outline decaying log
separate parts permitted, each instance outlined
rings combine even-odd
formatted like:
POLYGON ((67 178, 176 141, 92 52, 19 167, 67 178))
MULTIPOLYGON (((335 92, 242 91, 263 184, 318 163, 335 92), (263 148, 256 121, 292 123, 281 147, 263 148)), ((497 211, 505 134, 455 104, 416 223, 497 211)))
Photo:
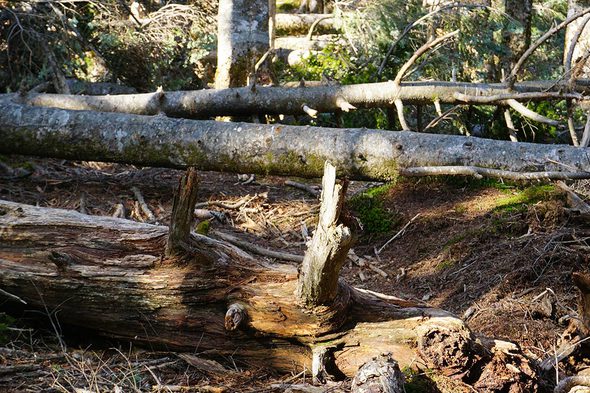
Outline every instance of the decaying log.
POLYGON ((356 289, 341 281, 338 313, 333 307, 316 308, 312 314, 296 302, 297 270, 293 266, 267 263, 253 258, 231 245, 195 234, 191 234, 190 251, 181 260, 164 257, 167 227, 113 218, 83 215, 75 211, 37 207, 0 200, 0 287, 26 301, 29 306, 58 310, 60 322, 94 329, 104 335, 176 350, 196 351, 207 356, 228 356, 281 371, 311 369, 312 348, 325 347, 330 368, 351 377, 363 363, 383 352, 391 352, 401 367, 422 365, 454 376, 458 368, 473 365, 478 355, 472 335, 460 319, 442 310, 420 306, 415 303, 356 289))
POLYGON ((195 118, 202 118, 214 116, 235 116, 261 113, 274 114, 303 114, 303 105, 308 105, 320 112, 334 112, 342 109, 340 102, 346 102, 357 108, 389 107, 397 98, 407 104, 429 104, 436 102, 450 104, 469 104, 472 100, 475 105, 482 98, 493 97, 485 100, 485 104, 503 103, 508 98, 520 100, 518 93, 537 93, 529 96, 523 95, 522 100, 539 100, 582 97, 590 94, 590 80, 581 79, 573 81, 573 85, 541 81, 516 83, 513 90, 508 90, 504 84, 487 84, 452 82, 407 82, 396 85, 393 81, 369 84, 313 86, 307 87, 269 87, 257 86, 255 90, 248 87, 213 90, 184 91, 140 94, 124 94, 112 96, 81 96, 50 94, 30 94, 24 97, 13 94, 0 95, 0 103, 13 101, 25 104, 79 110, 90 110, 150 115, 162 113, 172 117, 195 118))
POLYGON ((297 14, 287 13, 277 13, 275 18, 277 33, 282 34, 286 33, 295 34, 297 33, 306 35, 314 23, 318 25, 316 29, 322 32, 334 32, 338 29, 333 19, 335 19, 333 14, 307 14, 301 13, 297 14))
POLYGON ((551 178, 554 173, 578 177, 590 177, 590 163, 587 159, 588 149, 562 145, 547 145, 493 140, 470 137, 360 129, 344 129, 204 121, 84 111, 74 111, 7 104, 0 106, 0 154, 20 154, 69 159, 132 163, 147 166, 182 168, 193 166, 201 170, 208 170, 316 177, 322 176, 324 162, 328 160, 338 167, 341 175, 354 179, 370 179, 384 181, 396 178, 402 169, 412 172, 410 168, 428 166, 464 166, 501 170, 481 172, 486 176, 504 177, 509 172, 542 173, 544 178, 551 178))

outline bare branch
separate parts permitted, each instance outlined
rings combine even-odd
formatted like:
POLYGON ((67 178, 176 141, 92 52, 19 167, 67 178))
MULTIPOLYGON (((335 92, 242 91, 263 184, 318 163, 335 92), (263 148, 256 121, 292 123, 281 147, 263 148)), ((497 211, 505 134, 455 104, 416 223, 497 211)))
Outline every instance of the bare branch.
POLYGON ((400 85, 401 81, 405 74, 418 58, 442 42, 459 34, 459 29, 454 31, 446 34, 425 44, 418 49, 406 63, 402 66, 398 72, 394 81, 395 85, 400 85))
POLYGON ((545 180, 549 179, 554 180, 586 179, 590 178, 590 172, 557 172, 553 171, 535 172, 515 172, 511 171, 471 166, 433 166, 429 167, 413 167, 400 169, 400 174, 407 176, 427 176, 452 175, 473 176, 479 179, 485 177, 498 178, 514 180, 545 180))
POLYGON ((505 80, 509 88, 513 87, 516 80, 516 76, 530 55, 543 43, 552 36, 580 17, 590 13, 590 7, 568 18, 548 31, 530 46, 514 66, 510 73, 505 80))

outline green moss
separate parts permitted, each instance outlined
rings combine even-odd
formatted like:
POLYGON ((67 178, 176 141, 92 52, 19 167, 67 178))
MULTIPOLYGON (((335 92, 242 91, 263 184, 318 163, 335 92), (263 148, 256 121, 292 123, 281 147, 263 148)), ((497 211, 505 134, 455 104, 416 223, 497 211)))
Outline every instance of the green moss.
POLYGON ((406 393, 422 393, 435 392, 439 390, 436 387, 436 386, 428 376, 431 372, 429 371, 421 372, 407 367, 401 370, 404 375, 405 379, 405 383, 404 388, 406 393))
POLYGON ((560 197, 559 193, 554 185, 538 185, 515 191, 511 195, 498 199, 493 210, 496 212, 501 211, 506 211, 510 212, 515 211, 520 211, 526 207, 525 205, 536 203, 543 200, 552 200, 560 197))
POLYGON ((447 259, 449 260, 444 260, 435 266, 437 271, 442 271, 453 267, 456 265, 457 261, 452 259, 447 259))
POLYGON ((365 233, 388 233, 400 221, 398 216, 383 206, 383 196, 390 190, 394 183, 389 183, 381 186, 372 188, 350 199, 350 206, 356 213, 363 225, 365 233))

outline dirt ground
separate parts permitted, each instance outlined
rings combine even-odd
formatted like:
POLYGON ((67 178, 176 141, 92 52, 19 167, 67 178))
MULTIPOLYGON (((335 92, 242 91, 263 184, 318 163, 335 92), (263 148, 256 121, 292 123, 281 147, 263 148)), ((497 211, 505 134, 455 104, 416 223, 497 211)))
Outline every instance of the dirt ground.
MULTIPOLYGON (((589 229, 586 223, 565 211, 565 197, 551 185, 518 186, 494 182, 423 178, 419 179, 401 179, 396 185, 380 185, 379 192, 366 191, 377 185, 352 181, 349 191, 352 207, 365 206, 369 194, 374 222, 357 224, 364 226, 349 262, 343 269, 345 279, 357 286, 400 297, 419 299, 431 305, 449 310, 464 318, 473 331, 484 336, 506 339, 518 343, 529 357, 540 360, 553 356, 570 318, 575 318, 578 294, 571 280, 572 271, 588 272, 589 229), (390 229, 378 225, 391 221, 390 229)), ((142 391, 257 392, 285 391, 288 386, 309 381, 309 375, 277 376, 265 370, 242 369, 227 359, 224 366, 234 371, 230 375, 205 371, 178 354, 134 347, 128 343, 114 343, 85 332, 59 325, 59 314, 51 310, 16 312, 4 306, 11 317, 1 314, 0 324, 0 391, 115 392, 142 391)), ((83 210, 92 215, 113 215, 118 204, 124 204, 126 217, 133 220, 149 221, 138 202, 137 189, 160 224, 168 224, 173 193, 182 172, 168 169, 138 168, 127 165, 37 159, 26 157, 3 157, 0 169, 0 198, 29 204, 83 210)), ((285 185, 285 177, 237 177, 233 174, 202 172, 199 188, 201 208, 220 213, 207 224, 197 224, 197 229, 215 236, 215 231, 225 232, 269 249, 302 254, 308 237, 313 231, 319 204, 318 199, 307 191, 285 185)), ((569 373, 586 366, 586 358, 562 362, 560 370, 569 373)), ((589 188, 585 182, 574 185, 581 195, 589 188)), ((320 180, 290 179, 319 186, 320 180)), ((333 386, 335 390, 347 388, 345 384, 333 386)))

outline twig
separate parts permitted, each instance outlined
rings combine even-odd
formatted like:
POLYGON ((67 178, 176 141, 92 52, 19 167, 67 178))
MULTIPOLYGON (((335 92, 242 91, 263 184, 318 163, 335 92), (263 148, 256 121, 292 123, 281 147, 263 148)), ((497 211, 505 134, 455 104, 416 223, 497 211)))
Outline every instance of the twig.
POLYGON ((581 99, 585 97, 581 94, 577 93, 547 92, 525 92, 517 93, 519 92, 492 95, 480 96, 469 95, 458 92, 453 93, 453 97, 460 101, 472 104, 492 104, 503 103, 508 100, 512 99, 515 100, 524 101, 536 99, 556 99, 560 100, 565 99, 581 99))
POLYGON ((530 55, 544 42, 553 35, 571 23, 575 20, 584 15, 590 13, 590 7, 568 18, 561 23, 555 26, 534 42, 525 52, 519 59, 512 69, 505 81, 510 89, 512 89, 516 80, 516 76, 530 55))
POLYGON ((571 98, 566 100, 567 120, 567 124, 571 139, 572 139, 572 144, 575 146, 580 146, 579 141, 576 133, 575 126, 573 118, 573 107, 571 98))
POLYGON ((564 64, 565 70, 565 75, 570 79, 572 75, 571 71, 573 54, 576 46, 583 31, 590 20, 590 15, 587 15, 582 21, 580 25, 571 40, 570 43, 564 64))
POLYGON ((132 192, 133 192, 138 203, 142 211, 146 216, 148 218, 148 222, 152 222, 152 223, 157 221, 155 216, 145 201, 145 200, 141 192, 136 186, 132 187, 132 192))
POLYGON ((325 20, 334 18, 334 16, 332 15, 329 15, 322 17, 315 20, 311 25, 308 32, 307 36, 307 40, 309 41, 313 40, 312 39, 313 32, 319 23, 325 20))
POLYGON ((535 112, 529 109, 524 105, 514 99, 509 99, 505 101, 510 107, 519 113, 523 116, 535 121, 539 122, 553 126, 559 126, 559 121, 550 119, 535 112))
POLYGON ((581 147, 588 147, 590 140, 590 110, 587 114, 586 124, 585 125, 583 133, 582 140, 580 144, 581 147))
POLYGON ((405 231, 408 227, 410 225, 420 216, 420 213, 418 213, 400 230, 391 238, 381 247, 377 250, 376 251, 376 255, 379 255, 387 245, 388 245, 394 240, 403 235, 405 231))
POLYGON ((88 215, 89 214, 87 208, 87 200, 86 193, 84 192, 82 192, 80 196, 79 203, 79 212, 82 214, 88 215))
POLYGON ((115 205, 115 209, 112 215, 112 217, 121 218, 125 218, 125 207, 123 203, 120 202, 115 205))
POLYGON ((396 107, 398 119, 400 123, 402 130, 406 131, 410 130, 409 126, 406 120, 405 120, 403 103, 401 99, 397 99, 393 101, 396 107))
POLYGON ((505 109, 504 114, 505 121, 508 129, 509 131, 509 137, 512 142, 518 142, 517 133, 517 131, 511 117, 510 111, 509 109, 505 109))
POLYGON ((435 166, 431 167, 413 167, 400 169, 400 174, 406 176, 424 176, 447 175, 456 175, 473 176, 477 178, 489 177, 516 180, 537 180, 548 179, 559 180, 582 179, 586 179, 590 178, 590 172, 560 172, 556 171, 534 172, 515 172, 504 170, 495 169, 470 166, 435 166))
POLYGON ((266 249, 258 246, 246 241, 237 238, 231 235, 217 231, 212 232, 220 238, 236 246, 259 255, 267 256, 272 258, 296 262, 303 262, 303 256, 289 253, 275 251, 266 249))
POLYGON ((400 84, 403 77, 408 70, 418 58, 440 43, 446 40, 459 34, 459 30, 455 30, 429 42, 420 47, 411 57, 399 70, 394 81, 396 85, 400 84))
POLYGON ((569 187, 562 181, 558 181, 557 186, 565 192, 567 193, 568 197, 568 205, 573 209, 578 211, 583 214, 587 214, 590 213, 590 206, 581 198, 569 187))
MULTIPOLYGON (((233 210, 239 209, 241 207, 250 202, 259 196, 258 194, 251 197, 247 196, 234 203, 228 203, 220 200, 203 202, 202 203, 198 203, 194 206, 197 208, 208 206, 212 206, 219 207, 224 209, 233 210)), ((264 193, 262 196, 265 197, 264 193)))
POLYGON ((290 180, 286 180, 284 184, 307 192, 316 197, 319 197, 320 193, 319 187, 317 186, 311 186, 307 184, 297 182, 290 180))
POLYGON ((410 31, 414 27, 430 17, 440 12, 453 8, 457 8, 461 7, 468 8, 489 8, 486 6, 478 5, 456 4, 451 4, 432 11, 407 25, 402 33, 390 46, 381 63, 377 72, 377 76, 381 76, 386 64, 394 49, 397 45, 410 31))
POLYGON ((23 304, 27 304, 28 303, 19 297, 2 289, 0 289, 0 294, 12 299, 18 301, 23 304))

